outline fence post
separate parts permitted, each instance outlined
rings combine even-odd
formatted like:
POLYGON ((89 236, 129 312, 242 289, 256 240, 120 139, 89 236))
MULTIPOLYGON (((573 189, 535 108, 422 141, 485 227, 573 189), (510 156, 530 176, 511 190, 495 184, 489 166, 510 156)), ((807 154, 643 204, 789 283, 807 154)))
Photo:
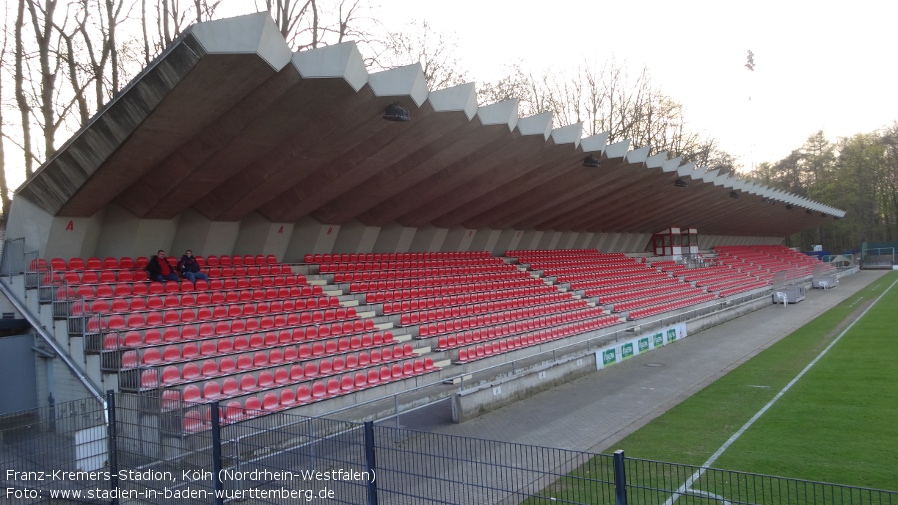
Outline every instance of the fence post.
POLYGON ((215 401, 210 405, 211 413, 212 458, 213 474, 213 487, 215 495, 214 505, 224 505, 223 497, 221 493, 223 486, 221 479, 222 462, 221 453, 221 442, 219 401, 215 401))
POLYGON ((618 450, 613 453, 614 476, 615 485, 616 505, 627 505, 627 497, 626 490, 627 486, 626 481, 626 474, 624 460, 624 450, 618 450))
MULTIPOLYGON (((117 443, 115 393, 113 390, 107 390, 106 394, 107 424, 107 457, 109 465, 110 479, 110 489, 112 496, 117 496, 117 490, 119 486, 117 458, 117 443)), ((119 505, 119 499, 115 497, 110 500, 110 505, 119 505)))
POLYGON ((365 453, 366 463, 366 470, 370 476, 367 482, 368 505, 378 505, 377 487, 375 474, 376 468, 375 454, 374 433, 373 429, 374 425, 372 421, 366 421, 364 425, 365 453))

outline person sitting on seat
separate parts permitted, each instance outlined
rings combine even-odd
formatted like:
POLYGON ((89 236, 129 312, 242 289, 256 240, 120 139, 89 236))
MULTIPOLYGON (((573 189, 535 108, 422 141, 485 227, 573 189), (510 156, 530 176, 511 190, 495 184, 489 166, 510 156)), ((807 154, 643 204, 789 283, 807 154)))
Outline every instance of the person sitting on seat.
POLYGON ((146 267, 147 274, 150 280, 160 282, 173 281, 177 281, 179 278, 176 267, 171 264, 166 257, 164 250, 159 250, 156 255, 151 258, 146 267))
POLYGON ((179 261, 178 264, 178 270, 183 277, 195 284, 196 284, 196 280, 208 280, 207 274, 201 271, 201 268, 195 257, 193 256, 192 251, 188 249, 179 261))

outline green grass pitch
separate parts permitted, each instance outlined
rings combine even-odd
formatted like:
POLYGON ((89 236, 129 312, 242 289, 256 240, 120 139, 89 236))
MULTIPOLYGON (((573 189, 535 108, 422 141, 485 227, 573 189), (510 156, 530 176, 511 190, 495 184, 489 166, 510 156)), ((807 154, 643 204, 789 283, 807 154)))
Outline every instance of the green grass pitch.
MULTIPOLYGON (((718 468, 889 490, 898 490, 898 288, 897 284, 819 361, 787 392, 726 450, 712 466, 718 468)), ((615 449, 623 449, 628 457, 701 465, 841 333, 849 323, 898 278, 892 272, 817 318, 615 445, 615 449)))
MULTIPOLYGON (((886 293, 837 343, 710 465, 715 468, 883 490, 898 490, 898 283, 898 273, 887 274, 616 444, 612 450, 624 449, 627 457, 699 466, 704 463, 828 347, 881 294, 886 293)), ((596 457, 523 503, 614 503, 609 456, 596 457)), ((645 488, 636 492, 638 503, 661 503, 672 496, 669 491, 684 483, 694 470, 660 465, 657 474, 653 472, 637 476, 645 488)), ((836 500, 840 503, 864 503, 868 495, 851 493, 836 500)), ((683 503, 721 503, 716 499, 692 497, 683 503)), ((784 503, 803 503, 806 498, 779 495, 784 503)), ((813 502, 829 503, 826 497, 819 500, 813 502)))

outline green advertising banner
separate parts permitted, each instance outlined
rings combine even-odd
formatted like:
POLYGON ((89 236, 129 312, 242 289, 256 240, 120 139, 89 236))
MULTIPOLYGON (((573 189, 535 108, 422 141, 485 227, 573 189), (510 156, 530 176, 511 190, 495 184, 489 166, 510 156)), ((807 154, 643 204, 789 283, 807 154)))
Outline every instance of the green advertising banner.
POLYGON ((650 345, 650 342, 648 337, 643 337, 638 340, 638 353, 648 352, 647 351, 651 349, 650 345))
POLYGON ((674 326, 661 329, 650 336, 645 336, 614 344, 608 347, 596 351, 596 365, 597 369, 602 369, 607 366, 620 362, 653 349, 661 347, 667 344, 686 337, 686 327, 684 322, 674 326))
POLYGON ((621 352, 622 360, 625 360, 633 356, 634 356, 634 342, 629 342, 621 345, 621 352))

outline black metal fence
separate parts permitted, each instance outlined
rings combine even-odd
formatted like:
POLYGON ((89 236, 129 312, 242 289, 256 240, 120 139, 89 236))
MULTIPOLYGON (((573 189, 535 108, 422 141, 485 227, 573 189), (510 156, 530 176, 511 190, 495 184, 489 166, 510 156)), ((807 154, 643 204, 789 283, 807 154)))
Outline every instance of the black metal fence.
POLYGON ((898 504, 898 492, 893 492, 629 458, 620 451, 611 455, 444 435, 377 425, 276 413, 227 424, 220 423, 217 404, 160 406, 158 397, 109 393, 105 406, 89 399, 0 418, 1 503, 88 503, 221 504, 226 503, 285 504, 319 501, 352 504, 720 504, 898 504))

